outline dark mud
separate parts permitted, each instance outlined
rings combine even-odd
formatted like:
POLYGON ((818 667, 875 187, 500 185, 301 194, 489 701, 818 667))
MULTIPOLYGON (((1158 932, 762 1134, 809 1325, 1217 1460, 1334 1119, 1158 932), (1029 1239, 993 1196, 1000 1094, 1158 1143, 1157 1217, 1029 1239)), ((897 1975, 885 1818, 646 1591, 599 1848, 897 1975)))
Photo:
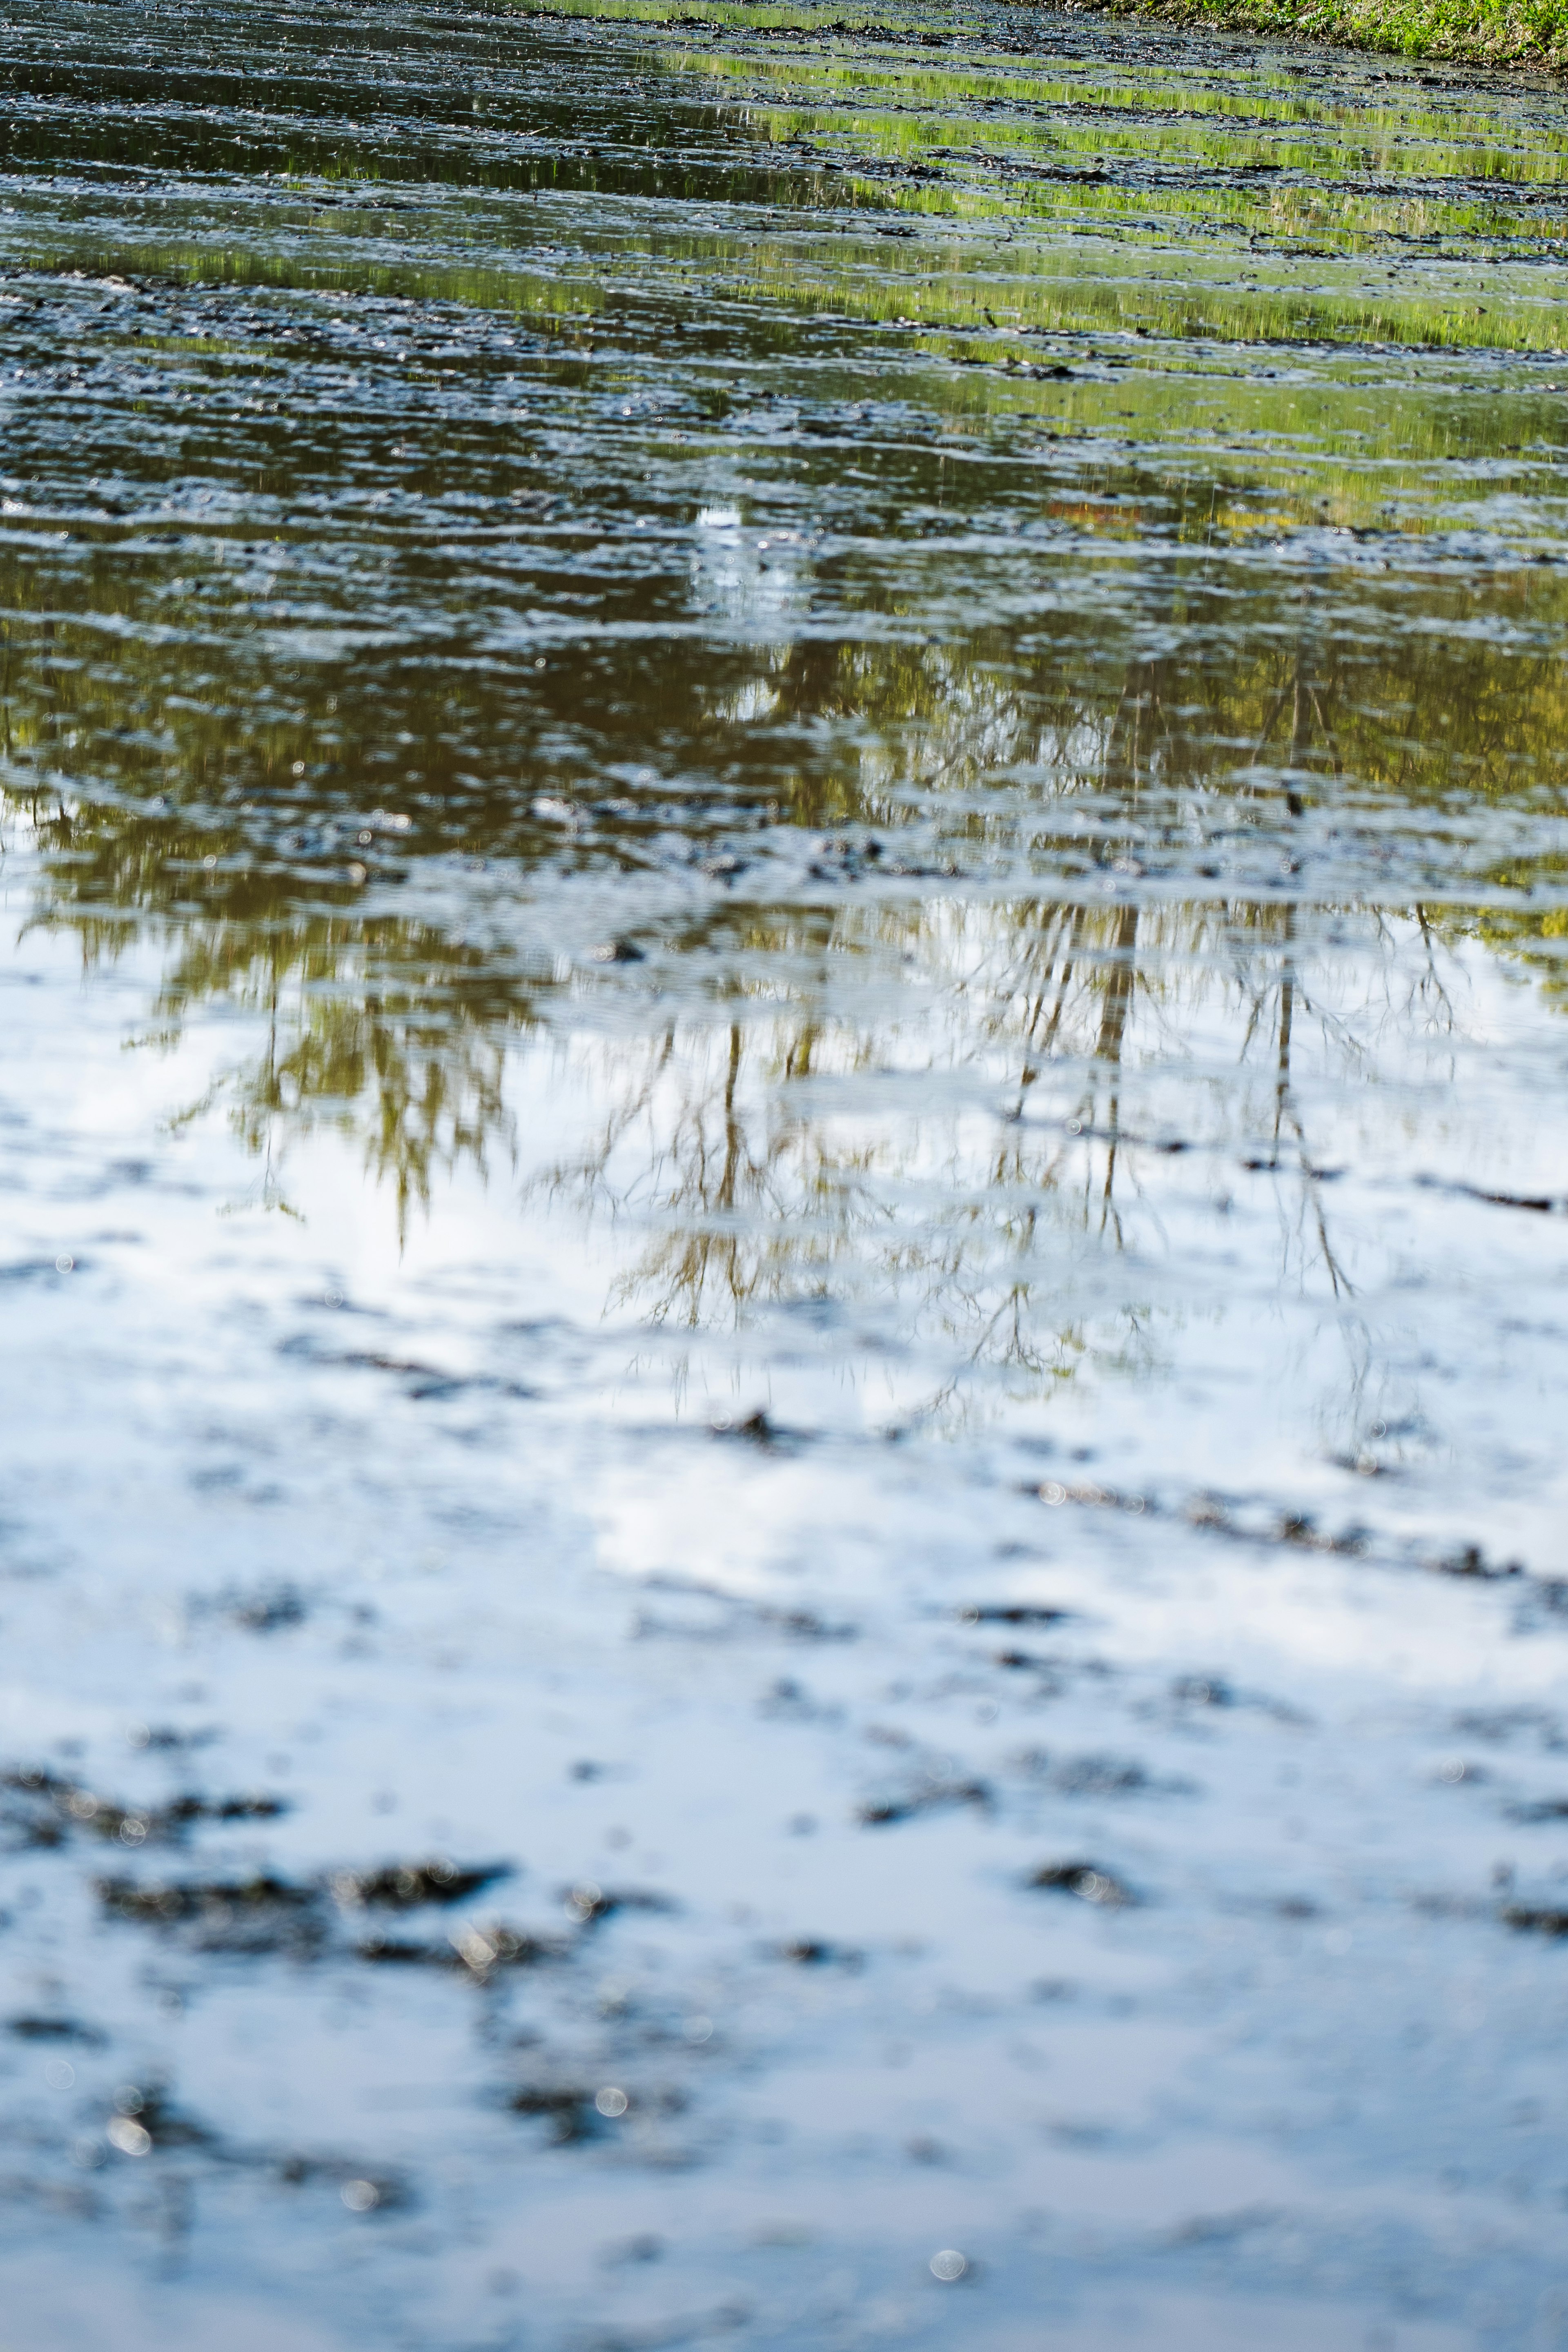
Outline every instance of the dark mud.
POLYGON ((1559 89, 1021 9, 562 11, 13 6, 0 49, 0 1149, 6 1452, 0 1475, 0 2075, 7 2325, 49 2352, 321 2352, 681 2345, 1547 2352, 1568 2340, 1564 1700, 1568 830, 1568 206, 1559 89))

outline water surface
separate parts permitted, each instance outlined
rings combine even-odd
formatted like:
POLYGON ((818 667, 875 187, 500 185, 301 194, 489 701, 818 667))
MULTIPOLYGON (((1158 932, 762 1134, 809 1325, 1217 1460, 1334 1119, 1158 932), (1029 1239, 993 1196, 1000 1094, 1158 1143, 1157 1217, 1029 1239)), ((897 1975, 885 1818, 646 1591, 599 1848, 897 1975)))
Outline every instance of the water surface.
POLYGON ((1009 8, 656 12, 66 6, 8 7, 0 123, 1 1178, 5 1189, 0 1883, 7 2310, 30 2344, 195 2347, 806 2346, 1540 2348, 1568 2341, 1564 1449, 1568 1326, 1564 106, 1560 88, 1009 8))

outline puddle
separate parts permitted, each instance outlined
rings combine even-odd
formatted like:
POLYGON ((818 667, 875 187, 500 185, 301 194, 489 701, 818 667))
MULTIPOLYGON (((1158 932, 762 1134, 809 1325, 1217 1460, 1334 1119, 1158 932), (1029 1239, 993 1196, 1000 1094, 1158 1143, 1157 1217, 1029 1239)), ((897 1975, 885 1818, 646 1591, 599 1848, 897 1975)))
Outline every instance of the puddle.
POLYGON ((1568 750, 1564 101, 1558 85, 1037 12, 744 6, 122 12, 14 9, 0 121, 0 1146, 8 1444, 0 1491, 0 2071, 12 2309, 30 2340, 117 2347, 838 2345, 1540 2347, 1568 2339, 1553 2224, 1568 2179, 1558 2070, 1568 1902, 1563 1386, 1568 1372, 1568 750))

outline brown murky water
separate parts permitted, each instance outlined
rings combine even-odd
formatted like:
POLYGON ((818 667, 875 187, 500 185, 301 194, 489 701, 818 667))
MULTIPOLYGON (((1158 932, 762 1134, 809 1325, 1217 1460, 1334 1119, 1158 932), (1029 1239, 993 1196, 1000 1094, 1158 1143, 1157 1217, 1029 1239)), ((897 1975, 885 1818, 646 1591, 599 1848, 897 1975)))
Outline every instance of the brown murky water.
POLYGON ((1117 2347, 1543 2348, 1566 2342, 1568 1604, 1561 1397, 1568 1370, 1565 109, 1561 90, 1035 13, 698 8, 677 24, 496 10, 71 6, 10 5, 0 64, 0 948, 5 1447, 0 1538, 0 2065, 7 2326, 29 2347, 1117 2347))

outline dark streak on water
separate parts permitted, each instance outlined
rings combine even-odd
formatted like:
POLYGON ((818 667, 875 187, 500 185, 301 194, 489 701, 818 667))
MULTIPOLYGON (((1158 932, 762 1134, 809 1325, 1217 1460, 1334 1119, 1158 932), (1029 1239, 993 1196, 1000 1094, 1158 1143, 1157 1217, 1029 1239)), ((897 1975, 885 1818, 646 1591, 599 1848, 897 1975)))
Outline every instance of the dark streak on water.
POLYGON ((1565 2342, 1568 1704, 1563 1695, 1568 866, 1562 92, 1007 9, 657 27, 477 10, 78 6, 9 6, 0 54, 0 746, 7 926, 0 1072, 5 1450, 0 1499, 0 2072, 7 2326, 38 2347, 839 2346, 1541 2348, 1565 2342))

